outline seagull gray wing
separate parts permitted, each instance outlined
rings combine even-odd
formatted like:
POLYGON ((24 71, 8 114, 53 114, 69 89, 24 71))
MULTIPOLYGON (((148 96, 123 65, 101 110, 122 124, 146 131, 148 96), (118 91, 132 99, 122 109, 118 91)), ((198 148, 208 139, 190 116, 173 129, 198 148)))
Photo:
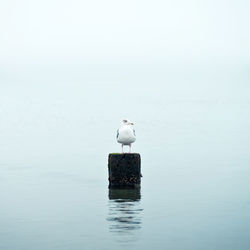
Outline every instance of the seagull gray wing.
POLYGON ((117 130, 117 134, 116 138, 118 139, 119 135, 119 129, 117 130))

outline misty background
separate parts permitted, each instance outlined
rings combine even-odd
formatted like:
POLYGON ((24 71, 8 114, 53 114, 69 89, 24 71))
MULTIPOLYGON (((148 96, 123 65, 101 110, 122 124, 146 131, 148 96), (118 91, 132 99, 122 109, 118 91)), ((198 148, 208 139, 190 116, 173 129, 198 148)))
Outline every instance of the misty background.
MULTIPOLYGON (((150 234, 152 242, 161 243, 166 239, 163 232, 172 239, 184 239, 169 245, 172 249, 201 249, 205 249, 203 238, 208 249, 248 249, 247 234, 249 230, 249 200, 250 124, 250 89, 249 60, 250 56, 249 9, 250 5, 248 1, 79 1, 26 1, 1 0, 0 7, 0 155, 2 205, 0 212, 3 226, 0 231, 1 244, 5 249, 34 248, 30 234, 35 228, 25 220, 20 222, 17 218, 26 218, 33 211, 33 218, 43 218, 36 223, 51 221, 51 217, 41 216, 41 206, 50 216, 51 210, 45 205, 51 201, 54 205, 54 220, 57 221, 56 199, 62 208, 70 197, 63 197, 62 191, 72 197, 84 196, 87 204, 94 204, 93 196, 97 195, 98 205, 87 205, 86 212, 98 225, 98 219, 93 218, 98 206, 103 213, 100 217, 105 219, 107 211, 105 204, 107 197, 107 153, 122 151, 116 141, 116 132, 123 117, 134 121, 137 139, 132 148, 132 152, 139 152, 142 157, 142 205, 145 212, 140 239, 133 247, 152 247, 147 240, 150 234), (178 218, 176 229, 167 228, 164 219, 178 218), (197 222, 192 234, 186 234, 189 229, 192 218, 197 222), (21 245, 16 245, 10 240, 14 234, 21 245), (163 210, 154 212, 159 202, 163 210), (158 237, 151 235, 159 229, 158 237), (34 206, 33 200, 38 200, 43 199, 34 206), (202 218, 208 227, 198 221, 202 218), (18 216, 15 209, 22 211, 18 216), (183 206, 183 211, 176 209, 183 206)), ((57 239, 63 241, 67 232, 62 232, 54 225, 54 231, 61 232, 53 239, 43 233, 48 230, 45 224, 39 230, 46 247, 56 248, 57 239)), ((103 236, 103 247, 112 248, 107 225, 98 229, 103 236)), ((74 210, 72 205, 62 217, 70 216, 79 212, 74 210)), ((81 239, 74 234, 70 240, 81 244, 81 239)), ((92 238, 91 230, 84 229, 87 235, 85 241, 92 238)), ((95 242, 96 249, 100 248, 99 242, 95 242)))
MULTIPOLYGON (((115 134, 122 118, 127 117, 135 122, 139 139, 135 150, 147 150, 146 144, 157 138, 162 137, 161 143, 168 144, 169 136, 176 136, 171 133, 172 116, 179 117, 178 124, 183 130, 187 121, 199 118, 206 120, 225 107, 228 111, 228 118, 222 119, 226 114, 222 111, 213 121, 226 129, 231 126, 240 126, 243 121, 239 120, 239 116, 249 123, 248 114, 250 101, 249 80, 250 33, 248 32, 249 18, 249 3, 245 1, 154 1, 90 1, 2 1, 0 12, 1 31, 0 36, 0 118, 1 151, 6 161, 15 151, 15 159, 24 160, 33 156, 44 158, 38 151, 52 153, 61 146, 64 157, 73 153, 81 154, 86 146, 90 152, 100 154, 118 150, 115 140, 115 134), (98 123, 98 128, 92 125, 98 123)), ((204 124, 203 129, 211 129, 204 124)), ((249 134, 245 131, 247 138, 249 134)))

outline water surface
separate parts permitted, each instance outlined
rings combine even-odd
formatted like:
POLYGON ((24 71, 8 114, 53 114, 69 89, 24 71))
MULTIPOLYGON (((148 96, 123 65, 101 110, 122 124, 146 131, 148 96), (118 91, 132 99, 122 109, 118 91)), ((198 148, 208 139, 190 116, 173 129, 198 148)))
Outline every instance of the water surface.
MULTIPOLYGON (((136 123, 137 140, 132 149, 141 154, 143 175, 141 189, 131 190, 108 190, 107 153, 120 151, 120 147, 115 140, 116 130, 119 126, 120 114, 119 105, 114 109, 109 109, 110 102, 102 106, 99 99, 91 106, 92 98, 99 87, 94 86, 85 89, 85 93, 78 94, 78 89, 61 89, 59 93, 52 89, 50 93, 32 90, 33 95, 26 95, 22 88, 13 93, 9 89, 5 89, 7 95, 2 96, 1 103, 0 147, 1 151, 0 166, 0 193, 1 197, 0 214, 0 248, 5 250, 106 249, 137 249, 208 250, 215 249, 222 250, 249 249, 250 220, 249 175, 250 177, 249 103, 245 100, 215 100, 210 94, 210 99, 166 99, 164 92, 159 90, 152 90, 157 97, 154 102, 148 102, 152 94, 145 89, 141 100, 142 104, 135 105, 136 98, 126 104, 130 114, 129 118, 136 123)), ((102 90, 99 98, 111 97, 110 88, 102 90)), ((140 94, 141 87, 134 87, 134 97, 140 94)), ((123 95, 121 91, 115 99, 123 95)), ((122 86, 116 90, 122 90, 122 86)))

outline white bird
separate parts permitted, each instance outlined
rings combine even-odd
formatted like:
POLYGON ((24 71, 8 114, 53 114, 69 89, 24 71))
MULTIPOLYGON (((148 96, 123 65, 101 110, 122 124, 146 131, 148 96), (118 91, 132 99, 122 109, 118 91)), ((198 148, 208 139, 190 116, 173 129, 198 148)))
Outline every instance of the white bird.
POLYGON ((122 153, 124 153, 123 148, 124 145, 128 145, 129 147, 129 153, 131 153, 131 145, 136 139, 135 131, 132 126, 135 124, 126 119, 125 119, 123 120, 122 121, 122 126, 117 131, 117 142, 120 143, 121 143, 122 149, 122 153))

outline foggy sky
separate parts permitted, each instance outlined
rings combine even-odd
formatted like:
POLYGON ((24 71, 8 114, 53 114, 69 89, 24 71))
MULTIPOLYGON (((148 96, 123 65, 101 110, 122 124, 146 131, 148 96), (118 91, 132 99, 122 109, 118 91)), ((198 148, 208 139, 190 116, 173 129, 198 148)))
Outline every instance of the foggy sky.
MULTIPOLYGON (((116 149, 115 134, 121 118, 127 117, 136 123, 141 138, 147 139, 147 133, 142 129, 153 127, 160 130, 165 124, 181 124, 183 119, 197 119, 213 121, 225 115, 235 129, 238 126, 236 116, 243 125, 244 116, 239 117, 239 112, 231 105, 243 105, 245 113, 249 108, 250 89, 249 84, 249 59, 250 55, 249 10, 250 5, 248 1, 96 1, 26 1, 2 0, 0 10, 0 122, 1 149, 7 156, 13 150, 17 154, 26 152, 27 158, 31 151, 48 150, 52 153, 64 146, 63 152, 78 148, 79 152, 90 145, 95 146, 100 150, 106 145, 105 150, 116 149), (216 105, 225 105, 227 111, 214 112, 219 110, 216 105), (105 127, 105 134, 99 130, 100 125, 105 127)), ((143 141, 137 143, 142 146, 143 141)))
POLYGON ((66 65, 72 67, 77 66, 81 68, 87 65, 97 70, 104 65, 122 65, 125 69, 135 67, 139 69, 147 66, 160 67, 171 65, 179 68, 188 63, 195 64, 204 64, 210 66, 214 64, 221 64, 237 66, 248 64, 250 53, 249 49, 250 37, 248 30, 249 20, 249 1, 129 1, 45 1, 11 1, 1 1, 0 18, 1 25, 0 44, 1 63, 2 73, 10 67, 18 68, 25 67, 39 68, 45 65, 52 65, 56 68, 66 65))

